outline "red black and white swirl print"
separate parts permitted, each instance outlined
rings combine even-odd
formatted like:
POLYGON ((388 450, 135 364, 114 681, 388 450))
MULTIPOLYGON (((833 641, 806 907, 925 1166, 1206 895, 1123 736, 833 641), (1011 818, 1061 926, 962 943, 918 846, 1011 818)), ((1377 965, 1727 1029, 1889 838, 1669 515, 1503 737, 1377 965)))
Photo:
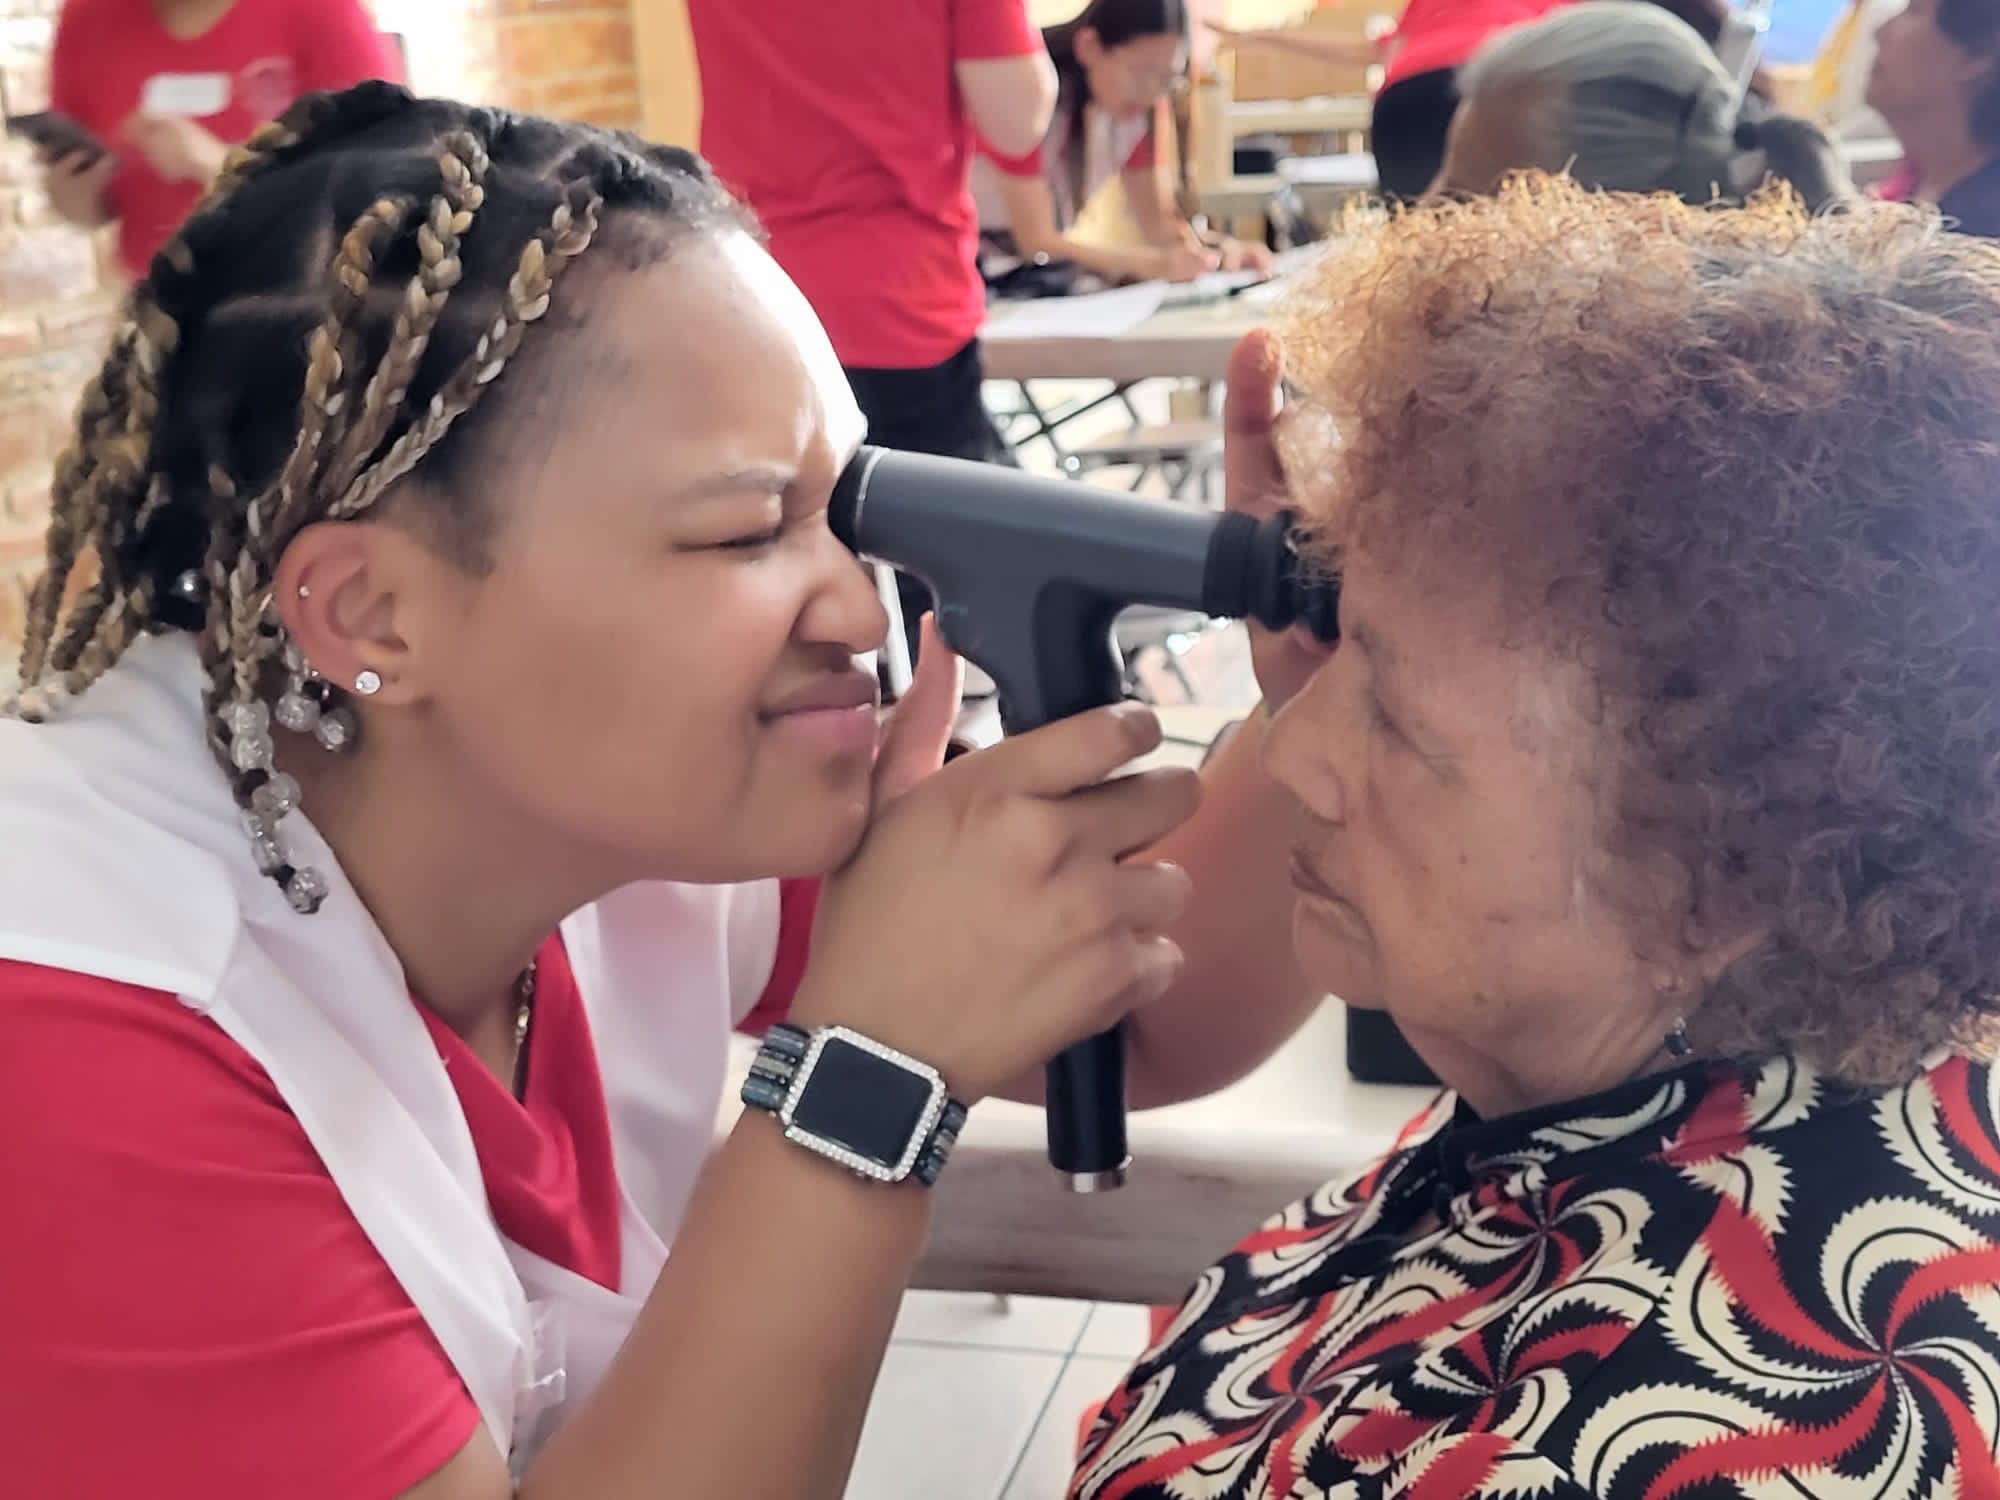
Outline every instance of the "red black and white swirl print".
POLYGON ((1109 1402, 1080 1455, 1076 1500, 2000 1500, 2000 1098, 1991 1066, 1947 1059, 1901 1090, 1854 1091, 1783 1057, 1759 1065, 1691 1066, 1556 1109, 1481 1123, 1446 1095, 1383 1164, 1284 1210, 1203 1275, 1177 1317, 1109 1402))

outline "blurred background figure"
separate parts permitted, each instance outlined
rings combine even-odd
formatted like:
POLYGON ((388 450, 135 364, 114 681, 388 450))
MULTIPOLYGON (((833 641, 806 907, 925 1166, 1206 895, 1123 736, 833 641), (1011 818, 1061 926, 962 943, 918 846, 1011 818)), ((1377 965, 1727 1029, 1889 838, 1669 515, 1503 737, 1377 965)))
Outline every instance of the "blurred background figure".
POLYGON ((1908 7, 1881 25, 1865 99, 1893 129, 1906 154, 1905 171, 1894 195, 1937 206, 1959 231, 1984 237, 2000 237, 2000 10, 1989 0, 1912 0, 1908 7))
POLYGON ((84 126, 109 149, 102 157, 79 153, 46 162, 48 194, 59 215, 85 228, 118 222, 119 260, 130 276, 142 275, 158 248, 196 205, 230 150, 305 93, 344 88, 369 79, 402 80, 402 60, 359 0, 66 0, 58 20, 50 72, 51 106, 84 126))
POLYGON ((1290 29, 1263 31, 1218 31, 1224 39, 1240 46, 1276 47, 1338 64, 1363 66, 1383 62, 1383 81, 1374 103, 1369 137, 1381 191, 1390 201, 1412 201, 1422 196, 1437 177, 1444 158, 1447 137, 1459 98, 1457 71, 1494 34, 1539 18, 1563 0, 1410 0, 1393 28, 1377 41, 1307 36, 1290 29))
POLYGON ((1022 260, 1063 260, 1108 279, 1187 281, 1209 269, 1267 269, 1271 260, 1265 246, 1199 235, 1181 211, 1158 148, 1169 129, 1167 102, 1187 85, 1190 43, 1186 0, 1093 0, 1077 17, 1041 32, 1060 85, 1049 131, 1033 151, 1011 157, 986 148, 975 165, 974 180, 989 279, 1022 260), (1072 233, 1092 197, 1116 177, 1145 244, 1134 247, 1097 245, 1072 233))
POLYGON ((1699 204, 1753 187, 1757 174, 1746 147, 1755 144, 1771 155, 1770 171, 1791 180, 1811 206, 1820 207, 1843 189, 1845 178, 1822 133, 1790 120, 1791 131, 1764 117, 1752 132, 1739 133, 1738 87, 1707 42, 1694 28, 1662 7, 1623 0, 1587 0, 1495 37, 1459 74, 1461 96, 1436 190, 1461 196, 1493 193, 1509 174, 1529 169, 1568 173, 1584 186, 1611 191, 1670 192, 1699 204))
POLYGON ((1033 152, 1047 130, 1057 91, 1054 72, 1022 0, 689 0, 703 95, 701 148, 723 180, 745 198, 769 232, 771 253, 802 289, 825 325, 869 423, 871 441, 886 447, 1007 463, 1013 457, 983 404, 979 334, 985 318, 984 285, 977 266, 977 218, 968 180, 975 135, 1012 156, 1033 152))
POLYGON ((1867 101, 1867 88, 1877 50, 1877 37, 1883 25, 1902 10, 1907 0, 1849 0, 1828 32, 1812 62, 1804 104, 1811 119, 1842 141, 1880 140, 1891 135, 1890 127, 1867 101))

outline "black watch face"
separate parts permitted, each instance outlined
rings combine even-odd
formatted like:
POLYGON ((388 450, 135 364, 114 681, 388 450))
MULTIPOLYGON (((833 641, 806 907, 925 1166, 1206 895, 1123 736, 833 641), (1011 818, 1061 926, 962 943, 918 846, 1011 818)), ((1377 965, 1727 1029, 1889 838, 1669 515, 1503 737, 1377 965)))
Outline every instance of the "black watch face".
POLYGON ((808 1083, 791 1108, 792 1126, 831 1141, 871 1161, 892 1165, 902 1159, 933 1095, 930 1081, 837 1037, 826 1037, 808 1083))

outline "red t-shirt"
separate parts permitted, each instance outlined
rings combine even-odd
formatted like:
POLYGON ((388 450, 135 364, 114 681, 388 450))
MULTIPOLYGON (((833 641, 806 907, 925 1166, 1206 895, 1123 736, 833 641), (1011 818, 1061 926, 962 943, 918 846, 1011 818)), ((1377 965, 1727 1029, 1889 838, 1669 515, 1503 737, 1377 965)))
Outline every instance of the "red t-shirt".
POLYGON ((771 252, 813 304, 845 366, 914 369, 942 363, 975 338, 984 320, 984 288, 976 267, 977 218, 968 185, 972 133, 952 71, 956 62, 1033 55, 1043 45, 1020 0, 689 0, 703 93, 702 149, 723 179, 745 198, 769 231, 771 252))
POLYGON ((1491 37, 1505 29, 1537 20, 1565 0, 1410 0, 1394 28, 1392 51, 1384 70, 1384 87, 1406 78, 1463 65, 1491 37))
MULTIPOLYGON (((352 1215, 302 1129, 263 1070, 212 1022, 169 996, 62 971, 0 963, 0 1315, 0 1494, 77 1500, 197 1493, 211 1500, 390 1500, 437 1470, 473 1437, 481 1417, 446 1354, 352 1215)), ((517 1244, 606 1286, 620 1280, 619 1197, 606 1104, 584 1007, 559 937, 540 954, 524 1101, 517 1101, 450 1030, 423 1013, 464 1108, 496 1222, 517 1244)), ((756 1017, 780 1019, 805 964, 816 885, 787 885, 776 967, 756 1017)))
POLYGON ((123 158, 110 190, 110 209, 119 221, 119 259, 134 277, 144 274, 153 256, 200 199, 205 185, 164 180, 124 138, 124 125, 139 110, 148 81, 163 76, 215 80, 201 86, 227 102, 219 111, 201 116, 197 122, 226 144, 239 144, 307 92, 342 89, 373 78, 401 80, 401 60, 359 0, 239 0, 201 37, 181 40, 167 33, 150 0, 67 0, 59 17, 51 65, 51 105, 82 123, 123 158))

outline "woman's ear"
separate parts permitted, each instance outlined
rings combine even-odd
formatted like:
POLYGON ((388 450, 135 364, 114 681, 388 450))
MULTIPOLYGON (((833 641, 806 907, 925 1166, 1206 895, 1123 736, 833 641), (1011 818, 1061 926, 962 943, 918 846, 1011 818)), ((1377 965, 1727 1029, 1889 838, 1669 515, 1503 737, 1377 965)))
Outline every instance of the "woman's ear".
POLYGON ((1104 59, 1106 51, 1100 35, 1094 27, 1082 26, 1074 33, 1072 43, 1076 60, 1085 68, 1094 68, 1100 65, 1104 59))
POLYGON ((422 616, 434 610, 448 586, 448 566, 403 529, 369 521, 310 525, 286 549, 274 577, 273 608, 312 671, 337 687, 350 690, 368 673, 379 685, 366 695, 378 703, 409 703, 425 696, 425 674, 443 666, 427 660, 420 644, 435 634, 424 628, 422 616))

